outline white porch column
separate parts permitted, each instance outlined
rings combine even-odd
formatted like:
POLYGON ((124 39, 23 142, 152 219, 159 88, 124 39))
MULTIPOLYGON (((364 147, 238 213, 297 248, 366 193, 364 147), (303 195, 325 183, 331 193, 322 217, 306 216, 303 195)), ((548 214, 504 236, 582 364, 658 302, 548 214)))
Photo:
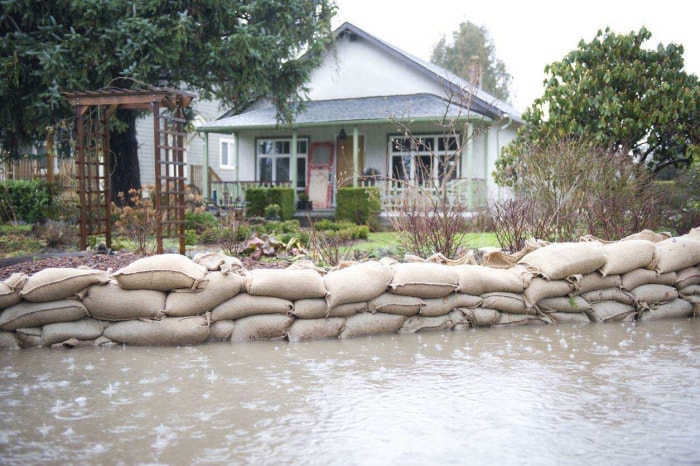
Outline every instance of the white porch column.
POLYGON ((466 197, 467 207, 471 210, 473 207, 473 136, 473 124, 469 122, 467 126, 466 145, 466 168, 467 188, 466 197))
POLYGON ((244 196, 240 184, 240 177, 239 154, 239 138, 237 133, 233 131, 232 135, 234 140, 234 164, 235 168, 234 175, 234 179, 236 183, 236 196, 242 201, 244 200, 244 196))
POLYGON ((204 199, 208 199, 210 197, 209 188, 209 179, 208 175, 209 161, 209 133, 205 131, 204 136, 204 147, 202 163, 202 194, 204 199))
POLYGON ((359 177, 359 131, 357 126, 353 126, 353 150, 352 154, 353 158, 353 187, 358 187, 359 177))
POLYGON ((296 207, 297 195, 297 188, 298 184, 297 175, 298 138, 298 130, 294 129, 292 133, 291 149, 290 172, 293 192, 294 194, 294 204, 296 207))

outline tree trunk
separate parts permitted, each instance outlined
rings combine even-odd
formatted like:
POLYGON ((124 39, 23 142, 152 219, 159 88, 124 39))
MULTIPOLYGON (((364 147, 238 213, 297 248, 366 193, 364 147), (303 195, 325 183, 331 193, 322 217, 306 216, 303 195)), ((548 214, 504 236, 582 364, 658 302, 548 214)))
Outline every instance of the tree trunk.
POLYGON ((136 126, 137 112, 134 110, 117 109, 116 116, 121 122, 126 123, 127 127, 124 131, 120 132, 114 129, 110 130, 110 147, 111 151, 110 164, 111 195, 112 200, 116 201, 119 193, 123 192, 127 200, 129 198, 128 193, 131 188, 139 189, 141 186, 139 160, 138 157, 138 142, 136 136, 136 126))

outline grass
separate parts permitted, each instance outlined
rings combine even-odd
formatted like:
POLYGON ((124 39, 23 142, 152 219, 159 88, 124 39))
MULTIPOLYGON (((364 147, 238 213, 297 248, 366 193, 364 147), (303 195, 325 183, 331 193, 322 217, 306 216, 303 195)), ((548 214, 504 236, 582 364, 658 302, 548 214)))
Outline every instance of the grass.
MULTIPOLYGON (((370 232, 368 240, 355 243, 347 248, 348 251, 356 251, 368 253, 379 252, 379 253, 394 254, 400 253, 400 248, 399 233, 393 232, 370 232)), ((464 239, 468 247, 475 249, 486 247, 499 247, 498 242, 494 233, 464 233, 464 239)))
POLYGON ((31 255, 41 252, 45 246, 44 242, 36 238, 32 233, 32 224, 20 224, 8 223, 0 225, 0 257, 7 258, 31 255))

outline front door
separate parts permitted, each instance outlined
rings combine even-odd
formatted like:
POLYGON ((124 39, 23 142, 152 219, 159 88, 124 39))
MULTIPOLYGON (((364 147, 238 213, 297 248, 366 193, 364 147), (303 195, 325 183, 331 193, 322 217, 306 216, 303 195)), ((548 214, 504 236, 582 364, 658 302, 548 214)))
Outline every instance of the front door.
POLYGON ((311 200, 314 208, 330 208, 332 187, 331 177, 333 162, 333 156, 334 146, 332 142, 319 142, 311 144, 309 158, 309 166, 307 178, 307 190, 310 202, 311 200))
MULTIPOLYGON (((347 137, 343 139, 338 138, 338 154, 336 168, 336 173, 337 187, 345 187, 353 185, 354 166, 353 161, 353 137, 347 137)), ((359 150, 358 148, 359 170, 358 176, 360 176, 364 168, 364 136, 359 136, 358 139, 359 150)))

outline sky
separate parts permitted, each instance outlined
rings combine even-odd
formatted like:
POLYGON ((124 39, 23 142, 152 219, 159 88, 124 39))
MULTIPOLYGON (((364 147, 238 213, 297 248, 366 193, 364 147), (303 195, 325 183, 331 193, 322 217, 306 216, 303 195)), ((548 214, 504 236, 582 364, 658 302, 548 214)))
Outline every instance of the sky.
POLYGON ((371 34, 420 58, 429 60, 433 47, 443 35, 449 40, 462 22, 469 21, 487 29, 495 47, 496 58, 504 62, 513 79, 511 85, 511 103, 521 111, 543 94, 544 69, 546 65, 560 60, 569 52, 576 49, 580 40, 591 41, 599 29, 610 27, 613 32, 620 34, 636 32, 644 25, 652 34, 648 47, 655 49, 659 42, 666 44, 673 42, 684 46, 685 70, 700 77, 700 30, 697 13, 691 10, 692 1, 678 0, 651 1, 647 0, 590 0, 573 2, 568 0, 503 0, 497 1, 445 0, 416 1, 404 0, 336 0, 338 11, 333 23, 334 28, 347 21, 371 34))

